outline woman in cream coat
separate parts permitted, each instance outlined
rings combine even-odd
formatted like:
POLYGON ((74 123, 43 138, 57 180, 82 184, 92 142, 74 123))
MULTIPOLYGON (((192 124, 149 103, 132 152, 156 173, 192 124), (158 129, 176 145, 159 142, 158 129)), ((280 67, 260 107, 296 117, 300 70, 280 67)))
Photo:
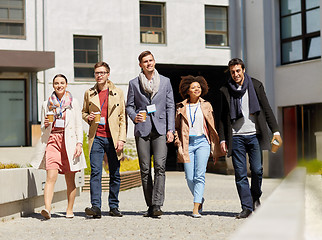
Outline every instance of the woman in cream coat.
POLYGON ((50 219, 51 215, 50 213, 55 184, 59 173, 65 175, 67 190, 67 194, 68 204, 65 217, 70 218, 74 217, 73 210, 73 206, 76 194, 75 177, 75 173, 86 167, 86 162, 82 150, 83 135, 81 111, 78 101, 72 98, 70 92, 66 91, 67 85, 67 78, 61 74, 57 74, 53 80, 53 85, 54 91, 47 101, 43 102, 41 116, 41 138, 37 145, 35 154, 31 163, 34 168, 42 169, 46 169, 47 174, 44 192, 45 209, 40 212, 46 219, 50 219), (50 123, 47 115, 50 111, 54 113, 54 122, 50 123))

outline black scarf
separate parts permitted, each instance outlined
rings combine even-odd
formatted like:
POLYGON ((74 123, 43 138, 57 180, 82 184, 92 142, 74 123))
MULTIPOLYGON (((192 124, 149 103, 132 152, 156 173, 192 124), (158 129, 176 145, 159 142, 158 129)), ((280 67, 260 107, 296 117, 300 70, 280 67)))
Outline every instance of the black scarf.
POLYGON ((249 114, 253 114, 260 111, 260 108, 257 96, 251 79, 250 76, 245 73, 244 76, 244 81, 241 90, 237 90, 237 89, 239 85, 231 78, 228 81, 228 87, 230 94, 230 109, 231 121, 235 121, 242 117, 243 117, 243 115, 241 109, 241 100, 247 89, 248 91, 249 103, 249 114))

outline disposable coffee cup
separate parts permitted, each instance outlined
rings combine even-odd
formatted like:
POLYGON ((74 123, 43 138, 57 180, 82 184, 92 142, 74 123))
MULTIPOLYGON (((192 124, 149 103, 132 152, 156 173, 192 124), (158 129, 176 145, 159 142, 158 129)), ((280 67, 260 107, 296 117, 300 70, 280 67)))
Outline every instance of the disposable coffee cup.
POLYGON ((272 144, 271 151, 272 153, 276 153, 280 146, 279 142, 276 140, 274 140, 272 144))
POLYGON ((145 110, 142 110, 138 112, 143 116, 143 122, 147 121, 146 120, 146 111, 145 110))
POLYGON ((49 123, 53 123, 54 119, 54 113, 50 111, 50 113, 49 111, 46 115, 49 121, 49 123))
POLYGON ((101 113, 99 112, 94 112, 95 116, 95 120, 94 118, 95 122, 96 123, 100 123, 101 113))

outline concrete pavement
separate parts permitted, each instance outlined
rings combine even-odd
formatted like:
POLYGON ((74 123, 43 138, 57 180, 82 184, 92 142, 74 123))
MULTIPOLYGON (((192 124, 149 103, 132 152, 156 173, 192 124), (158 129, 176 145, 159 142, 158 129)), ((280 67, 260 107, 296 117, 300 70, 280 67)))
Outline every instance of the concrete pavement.
MULTIPOLYGON (((115 218, 108 216, 107 197, 107 193, 102 194, 103 205, 102 209, 103 213, 102 219, 89 219, 85 217, 84 211, 85 207, 90 206, 89 193, 81 193, 81 196, 77 197, 74 208, 75 217, 71 219, 64 218, 66 205, 66 201, 57 204, 53 212, 52 219, 44 221, 38 212, 29 216, 0 223, 0 239, 31 239, 35 240, 46 239, 155 239, 217 239, 215 240, 227 239, 248 220, 237 220, 234 216, 241 210, 233 176, 229 175, 206 174, 206 182, 204 212, 202 218, 196 219, 190 217, 193 205, 193 198, 187 187, 183 172, 167 172, 165 203, 163 207, 164 214, 160 219, 144 218, 143 213, 147 208, 143 196, 142 188, 136 188, 122 192, 120 192, 120 209, 124 215, 122 218, 115 218)), ((265 204, 265 200, 280 183, 281 179, 264 179, 263 184, 263 189, 262 204, 265 204)))

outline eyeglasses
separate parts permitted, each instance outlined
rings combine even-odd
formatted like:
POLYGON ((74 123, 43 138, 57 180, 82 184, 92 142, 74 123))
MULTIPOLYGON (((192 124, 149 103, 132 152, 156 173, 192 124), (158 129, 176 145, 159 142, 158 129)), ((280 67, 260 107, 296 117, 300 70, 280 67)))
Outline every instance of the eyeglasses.
POLYGON ((95 76, 99 76, 102 75, 103 76, 109 72, 95 72, 94 74, 95 76))

